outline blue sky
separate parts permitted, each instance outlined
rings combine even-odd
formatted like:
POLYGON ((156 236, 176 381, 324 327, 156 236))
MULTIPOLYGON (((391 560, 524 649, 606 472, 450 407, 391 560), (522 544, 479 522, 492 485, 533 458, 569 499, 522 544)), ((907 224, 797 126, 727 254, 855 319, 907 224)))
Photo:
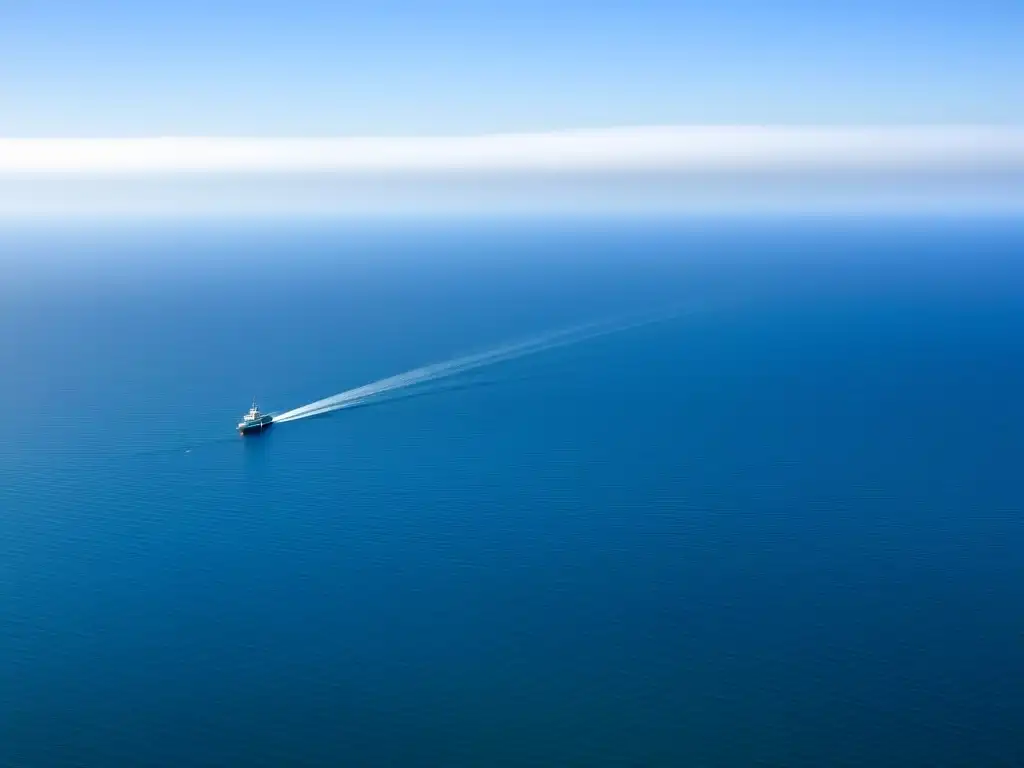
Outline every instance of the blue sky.
POLYGON ((1024 2, 763 0, 562 2, 303 2, 160 0, 28 3, 0 0, 0 218, 45 215, 192 215, 462 211, 647 210, 856 209, 1024 210, 1024 2))
POLYGON ((172 135, 328 136, 333 135, 429 135, 684 123, 855 124, 928 123, 1024 124, 1024 2, 707 2, 449 2, 443 3, 341 2, 58 2, 24 3, 0 0, 0 137, 102 137, 172 135))

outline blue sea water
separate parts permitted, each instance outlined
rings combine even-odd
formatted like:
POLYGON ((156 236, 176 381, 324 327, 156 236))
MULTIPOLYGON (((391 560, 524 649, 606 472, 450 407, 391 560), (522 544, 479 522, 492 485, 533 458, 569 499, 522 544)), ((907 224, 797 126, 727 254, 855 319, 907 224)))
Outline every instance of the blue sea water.
POLYGON ((850 220, 840 221, 545 221, 4 225, 0 246, 0 766, 418 765, 989 766, 1024 763, 1024 399, 1024 225, 1008 220, 850 220), (483 369, 380 403, 279 425, 256 439, 232 431, 254 393, 267 410, 289 409, 385 376, 569 325, 670 306, 691 308, 673 319, 483 369))

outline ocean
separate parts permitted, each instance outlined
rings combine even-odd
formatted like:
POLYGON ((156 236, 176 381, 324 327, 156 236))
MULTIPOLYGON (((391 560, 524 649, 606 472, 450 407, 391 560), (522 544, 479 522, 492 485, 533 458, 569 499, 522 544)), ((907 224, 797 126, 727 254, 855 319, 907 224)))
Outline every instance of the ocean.
POLYGON ((215 221, 0 224, 0 765, 9 766, 603 766, 1006 766, 1024 763, 1024 227, 1018 219, 885 217, 854 219, 215 221), (241 438, 234 428, 254 396, 265 411, 286 411, 386 377, 569 327, 670 310, 660 321, 493 363, 241 438))

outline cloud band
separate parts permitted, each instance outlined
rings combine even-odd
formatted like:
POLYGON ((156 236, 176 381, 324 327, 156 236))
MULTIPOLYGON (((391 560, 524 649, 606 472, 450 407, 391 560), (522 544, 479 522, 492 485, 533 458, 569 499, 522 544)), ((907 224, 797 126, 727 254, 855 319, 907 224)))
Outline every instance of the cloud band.
POLYGON ((457 173, 583 173, 593 172, 690 173, 939 172, 1024 173, 1024 129, 998 126, 841 128, 799 128, 744 126, 686 126, 454 137, 250 138, 187 137, 98 139, 0 139, 0 174, 43 173, 73 174, 192 173, 457 173))

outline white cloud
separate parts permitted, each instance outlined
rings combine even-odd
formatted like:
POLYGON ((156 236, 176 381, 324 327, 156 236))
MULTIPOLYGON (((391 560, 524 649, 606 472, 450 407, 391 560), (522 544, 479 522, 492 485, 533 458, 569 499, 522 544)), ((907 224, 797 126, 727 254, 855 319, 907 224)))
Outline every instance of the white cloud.
POLYGON ((325 172, 343 173, 492 172, 713 172, 1024 172, 1024 128, 972 126, 960 127, 805 128, 746 126, 695 126, 635 128, 458 137, 387 138, 225 138, 197 137, 82 139, 0 138, 0 174, 44 173, 101 174, 198 172, 221 173, 273 172, 288 173, 325 172))
POLYGON ((868 210, 995 210, 1024 211, 1024 127, 808 128, 738 126, 734 127, 660 127, 467 137, 258 139, 252 138, 26 139, 0 139, 0 216, 8 219, 40 215, 261 216, 522 212, 538 213, 868 210))

